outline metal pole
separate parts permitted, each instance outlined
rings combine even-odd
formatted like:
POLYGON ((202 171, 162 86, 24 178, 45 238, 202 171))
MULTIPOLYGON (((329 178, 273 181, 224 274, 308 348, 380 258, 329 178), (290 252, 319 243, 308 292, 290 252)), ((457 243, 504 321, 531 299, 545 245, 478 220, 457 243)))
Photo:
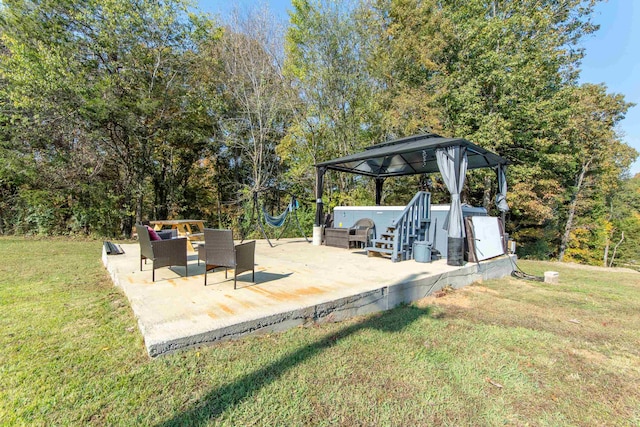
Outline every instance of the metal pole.
POLYGON ((316 167, 316 209, 315 226, 321 226, 323 223, 323 204, 322 200, 323 192, 323 178, 327 168, 321 167, 316 167))
POLYGON ((375 203, 378 207, 381 203, 382 190, 384 182, 384 178, 381 178, 377 177, 376 179, 375 177, 375 192, 376 190, 375 197, 375 203))

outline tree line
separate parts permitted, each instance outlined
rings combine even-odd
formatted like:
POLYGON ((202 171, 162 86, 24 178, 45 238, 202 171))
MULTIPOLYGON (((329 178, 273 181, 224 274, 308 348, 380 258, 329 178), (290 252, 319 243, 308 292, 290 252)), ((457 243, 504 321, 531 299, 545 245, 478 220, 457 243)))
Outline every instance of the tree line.
MULTIPOLYGON (((615 128, 632 104, 602 85, 579 84, 582 38, 598 31, 591 18, 596 1, 559 0, 293 0, 288 22, 282 23, 267 10, 257 9, 223 18, 202 14, 186 0, 5 0, 0 7, 0 234, 89 234, 101 236, 128 236, 136 220, 197 217, 212 225, 251 233, 252 193, 273 213, 284 207, 291 192, 302 201, 302 222, 309 229, 312 223, 316 163, 352 153, 376 143, 421 132, 463 137, 510 160, 507 231, 516 239, 520 256, 609 265, 634 264, 639 259, 640 203, 639 177, 628 177, 628 170, 638 153, 625 143, 615 128)), ((373 204, 374 183, 357 176, 329 173, 325 178, 325 205, 373 204)), ((438 174, 390 180, 385 187, 382 204, 404 204, 429 181, 434 201, 446 203, 449 197, 438 174)), ((497 185, 491 171, 471 171, 462 196, 465 202, 492 210, 497 185)))

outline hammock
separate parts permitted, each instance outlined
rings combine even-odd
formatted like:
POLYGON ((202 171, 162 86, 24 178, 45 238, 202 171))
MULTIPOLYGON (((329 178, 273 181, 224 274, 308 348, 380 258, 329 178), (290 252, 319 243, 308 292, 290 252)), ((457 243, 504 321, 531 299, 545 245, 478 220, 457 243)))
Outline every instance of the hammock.
POLYGON ((277 216, 272 216, 268 213, 264 207, 262 208, 264 217, 266 222, 273 227, 279 228, 279 227, 283 226, 289 213, 296 209, 298 209, 299 205, 297 200, 295 200, 295 205, 294 202, 290 202, 288 206, 284 211, 284 212, 277 216))
MULTIPOLYGON (((254 213, 257 214, 257 221, 254 223, 259 227, 260 231, 271 247, 274 247, 264 229, 260 216, 260 210, 262 210, 262 215, 266 223, 275 228, 282 228, 279 235, 276 239, 277 240, 283 235, 286 230, 288 215, 289 213, 293 213, 293 217, 300 233, 308 243, 309 240, 301 229, 297 216, 295 212, 300 206, 298 201, 295 196, 292 196, 291 200, 284 212, 276 216, 271 216, 267 211, 264 206, 260 207, 258 200, 258 192, 253 192, 253 208, 251 214, 251 221, 253 224, 254 213)), ((243 233, 242 239, 244 242, 244 231, 243 233)))

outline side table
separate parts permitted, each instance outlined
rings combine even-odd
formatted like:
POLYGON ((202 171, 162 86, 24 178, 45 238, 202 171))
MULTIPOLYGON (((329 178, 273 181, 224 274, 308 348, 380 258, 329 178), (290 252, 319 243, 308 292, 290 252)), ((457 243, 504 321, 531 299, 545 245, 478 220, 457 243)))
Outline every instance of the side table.
POLYGON ((349 249, 349 228, 325 228, 325 245, 330 246, 344 248, 349 249))

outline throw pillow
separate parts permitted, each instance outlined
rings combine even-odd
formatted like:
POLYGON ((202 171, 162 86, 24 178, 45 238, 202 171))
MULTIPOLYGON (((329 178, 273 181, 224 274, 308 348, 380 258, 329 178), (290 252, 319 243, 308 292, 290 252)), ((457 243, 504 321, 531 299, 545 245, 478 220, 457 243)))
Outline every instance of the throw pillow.
POLYGON ((150 240, 153 241, 158 241, 162 239, 160 237, 154 229, 149 226, 147 226, 147 229, 149 233, 150 240))

